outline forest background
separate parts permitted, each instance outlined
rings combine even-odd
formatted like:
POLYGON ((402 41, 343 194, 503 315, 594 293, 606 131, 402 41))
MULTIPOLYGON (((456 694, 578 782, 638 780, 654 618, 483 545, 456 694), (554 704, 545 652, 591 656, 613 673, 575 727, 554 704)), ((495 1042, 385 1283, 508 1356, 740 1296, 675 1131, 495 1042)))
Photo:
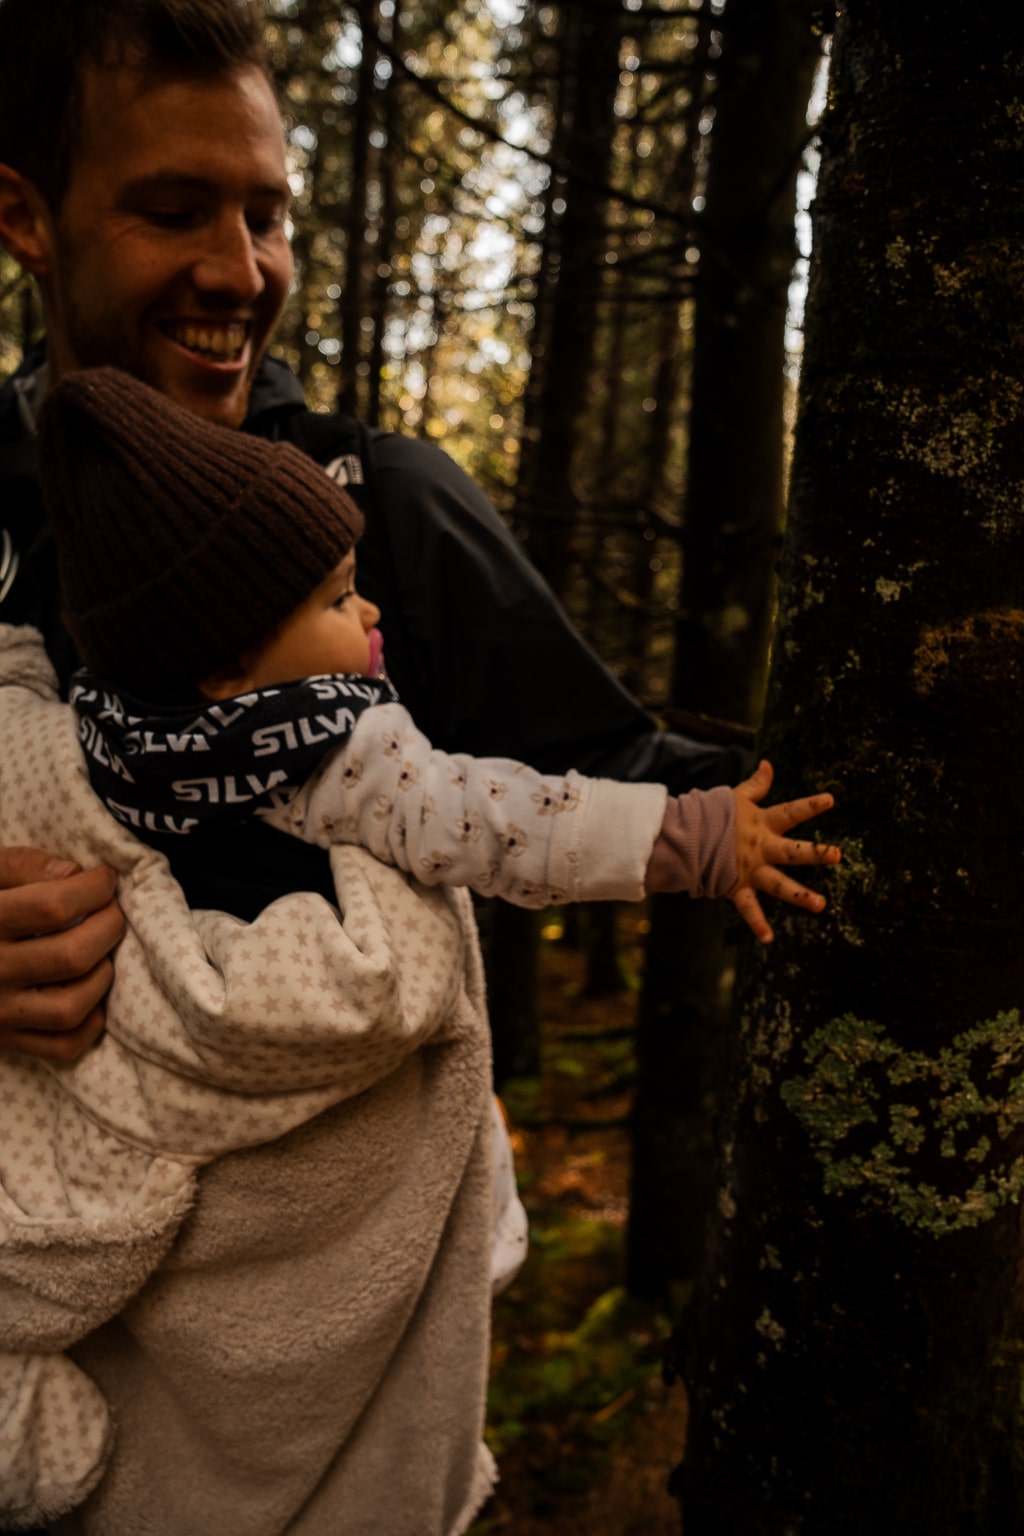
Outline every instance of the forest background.
MULTIPOLYGON (((838 792, 827 834, 846 847, 823 921, 776 914, 779 943, 758 955, 714 905, 661 897, 639 914, 485 911, 497 1075, 508 1100, 534 1236, 531 1260, 497 1313, 490 1431, 504 1482, 476 1531, 661 1535, 680 1528, 667 1474, 688 1450, 675 1484, 691 1536, 860 1536, 867 1530, 1003 1536, 1024 1529, 1024 1324, 1020 1195, 1024 1185, 1024 1032, 1020 1027, 1024 713, 1022 271, 1024 19, 985 0, 845 0, 466 0, 450 6, 401 0, 269 0, 269 41, 284 104, 295 201, 296 288, 275 345, 301 376, 312 403, 437 442, 477 479, 611 669, 663 720, 716 741, 762 744, 780 765, 783 794, 815 785, 838 792), (824 57, 831 57, 805 339, 799 322, 824 57), (802 404, 788 468, 798 370, 802 404)), ((0 257, 0 376, 12 370, 41 323, 34 291, 0 257)))

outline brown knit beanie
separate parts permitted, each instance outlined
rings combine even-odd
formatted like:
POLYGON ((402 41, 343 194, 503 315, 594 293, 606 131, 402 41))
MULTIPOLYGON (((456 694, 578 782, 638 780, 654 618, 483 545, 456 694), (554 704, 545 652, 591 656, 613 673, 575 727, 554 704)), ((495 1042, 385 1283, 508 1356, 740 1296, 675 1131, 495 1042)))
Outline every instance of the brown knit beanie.
POLYGON ((272 443, 205 421, 118 369, 102 368, 66 374, 46 399, 39 420, 40 474, 56 542, 66 623, 88 667, 144 697, 165 698, 176 689, 190 687, 251 650, 303 602, 352 547, 362 531, 363 518, 352 499, 294 445, 272 443))

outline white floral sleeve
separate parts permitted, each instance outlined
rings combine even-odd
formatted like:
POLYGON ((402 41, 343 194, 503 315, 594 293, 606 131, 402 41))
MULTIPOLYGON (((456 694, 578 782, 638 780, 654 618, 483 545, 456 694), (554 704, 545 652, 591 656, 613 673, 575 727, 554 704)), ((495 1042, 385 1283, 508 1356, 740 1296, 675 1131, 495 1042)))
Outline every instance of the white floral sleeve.
POLYGON ((666 790, 660 785, 626 785, 570 773, 545 775, 513 760, 452 755, 433 749, 402 706, 388 703, 363 713, 347 743, 329 756, 293 799, 262 814, 272 825, 321 846, 357 842, 385 862, 400 867, 425 884, 467 885, 485 895, 499 895, 518 905, 539 908, 556 902, 591 899, 637 900, 644 894, 644 874, 665 813, 666 790))

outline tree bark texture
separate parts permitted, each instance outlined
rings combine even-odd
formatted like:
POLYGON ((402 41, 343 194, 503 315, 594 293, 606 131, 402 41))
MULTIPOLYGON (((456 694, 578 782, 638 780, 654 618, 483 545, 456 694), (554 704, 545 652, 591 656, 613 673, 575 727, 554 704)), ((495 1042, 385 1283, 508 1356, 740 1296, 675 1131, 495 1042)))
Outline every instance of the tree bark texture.
POLYGON ((614 107, 619 71, 622 15, 617 6, 593 7, 584 0, 565 0, 560 45, 563 77, 559 93, 560 120, 553 139, 568 174, 555 178, 564 207, 544 248, 549 269, 538 276, 538 295, 543 308, 527 393, 517 515, 529 529, 529 555, 559 595, 564 596, 570 564, 570 547, 577 504, 571 473, 573 451, 588 398, 602 290, 601 274, 606 241, 604 186, 608 180, 616 126, 614 107))
POLYGON ((782 523, 785 320, 795 255, 794 228, 796 178, 807 130, 806 110, 821 45, 813 26, 814 0, 729 0, 723 18, 705 207, 698 227, 700 258, 695 311, 680 622, 678 626, 673 700, 681 706, 752 724, 760 711, 773 594, 772 567, 777 555, 782 523))
MULTIPOLYGON (((813 74, 820 52, 809 0, 729 0, 724 17, 695 310, 681 608, 676 644, 672 702, 717 717, 752 723, 760 708, 783 492, 783 379, 786 308, 794 258, 795 186, 813 74)), ((728 909, 665 896, 654 900, 644 985, 638 1016, 638 1075, 634 1116, 634 1157, 628 1250, 629 1287, 638 1294, 663 1295, 674 1282, 692 1279, 700 1256, 713 1191, 711 1118, 721 1094, 722 971, 731 952, 725 938, 728 909), (689 1076, 682 1091, 677 1068, 683 1063, 689 1076)))
POLYGON ((686 1536, 857 1536, 881 1530, 942 1536, 1003 1536, 1024 1529, 1024 1332, 1020 1192, 1024 1184, 1024 1036, 1018 1011, 1024 991, 1024 801, 1018 781, 1024 744, 1024 385, 1020 363, 1024 338, 1024 18, 972 0, 930 0, 912 7, 848 0, 837 30, 819 195, 796 456, 764 746, 779 768, 781 795, 815 785, 837 793, 826 833, 844 845, 844 864, 825 883, 832 906, 821 921, 776 913, 776 945, 748 958, 741 981, 731 1104, 713 1234, 695 1315, 688 1371, 693 1419, 682 1486, 686 1536))
POLYGON ((726 915, 719 905, 682 896, 662 896, 650 901, 651 922, 636 1033, 636 1086, 631 1120, 632 1159, 627 1248, 627 1285, 631 1295, 664 1299, 675 1285, 691 1282, 698 1271, 713 1193, 714 1119, 721 1093, 728 1003, 722 984, 730 949, 726 942, 726 915))
MULTIPOLYGON (((601 289, 600 264, 606 241, 603 198, 597 188, 607 180, 615 131, 614 103, 619 64, 621 18, 617 5, 598 10, 579 0, 566 0, 560 31, 560 75, 554 140, 557 157, 571 174, 556 178, 546 201, 549 222, 543 242, 543 264, 537 280, 536 328, 525 408, 522 451, 516 497, 516 518, 529 531, 528 555, 558 595, 565 598, 578 505, 570 472, 574 447, 588 396, 601 289), (559 215, 553 210, 559 196, 566 205, 559 215)), ((493 949, 486 957, 496 1064, 510 1071, 539 1067, 539 1022, 534 985, 538 961, 539 923, 499 903, 494 919, 493 949)))
POLYGON ((368 289, 369 197, 371 150, 371 132, 377 121, 375 74, 378 52, 376 39, 379 16, 376 0, 359 0, 357 12, 361 35, 361 60, 358 72, 357 98, 352 116, 351 178, 345 223, 346 243, 345 283, 339 305, 341 360, 337 407, 342 413, 359 414, 368 392, 362 384, 358 370, 364 353, 362 327, 368 289))

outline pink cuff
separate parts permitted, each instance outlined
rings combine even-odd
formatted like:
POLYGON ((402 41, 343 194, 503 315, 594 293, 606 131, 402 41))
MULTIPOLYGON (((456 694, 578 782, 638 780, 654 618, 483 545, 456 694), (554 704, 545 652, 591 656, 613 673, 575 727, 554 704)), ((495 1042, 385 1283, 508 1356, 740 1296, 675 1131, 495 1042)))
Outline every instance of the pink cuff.
POLYGON ((707 791, 695 790, 681 796, 668 798, 662 826, 654 845, 647 868, 645 884, 647 892, 672 892, 687 891, 690 895, 713 898, 727 895, 737 879, 735 832, 735 803, 732 790, 725 785, 707 791))

